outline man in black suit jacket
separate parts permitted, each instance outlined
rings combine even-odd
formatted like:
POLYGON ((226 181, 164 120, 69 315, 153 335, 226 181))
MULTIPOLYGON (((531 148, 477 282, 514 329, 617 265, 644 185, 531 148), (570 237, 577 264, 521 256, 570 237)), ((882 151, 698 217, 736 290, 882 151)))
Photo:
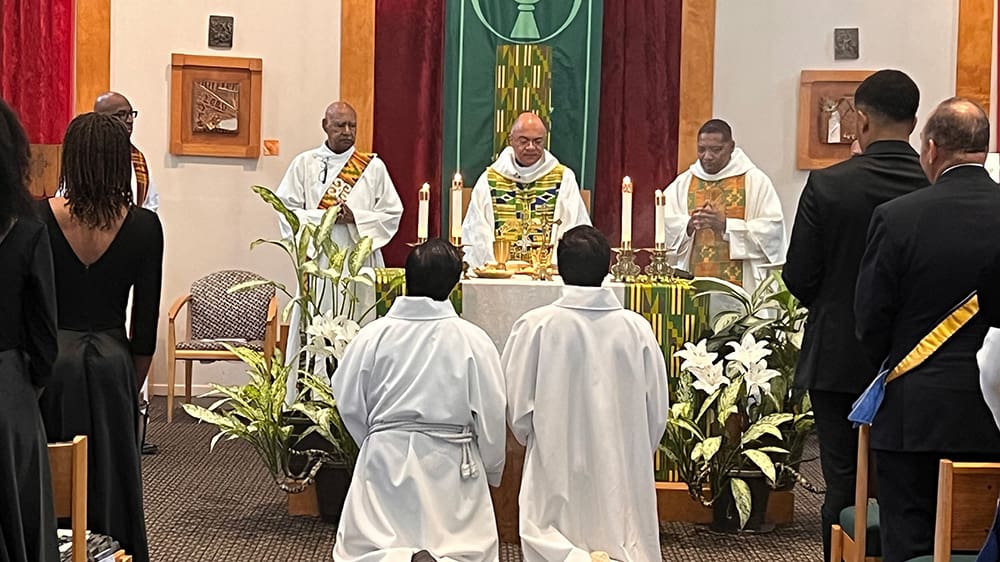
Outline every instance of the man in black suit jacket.
MULTIPOLYGON (((854 502, 857 447, 857 432, 847 418, 852 404, 877 374, 876 368, 864 355, 854 333, 855 321, 853 309, 857 276, 864 249, 868 225, 875 206, 928 185, 917 154, 907 141, 915 126, 920 91, 908 75, 896 70, 882 70, 872 75, 859 86, 854 97, 859 116, 858 141, 864 153, 839 164, 811 173, 800 198, 783 275, 789 290, 810 310, 796 373, 795 386, 809 390, 815 417, 826 491, 822 512, 822 530, 826 561, 830 556, 830 526, 838 521, 840 511, 854 502)), ((877 556, 878 544, 869 545, 869 551, 877 556)))
MULTIPOLYGON (((932 186, 879 206, 873 216, 857 285, 855 307, 858 338, 874 365, 883 362, 892 369, 929 332, 976 288, 984 267, 1000 250, 1000 187, 991 180, 984 167, 991 126, 982 108, 970 101, 952 98, 938 106, 922 132, 921 164, 932 186)), ((1000 460, 1000 435, 980 390, 976 355, 989 325, 983 314, 974 316, 923 363, 886 386, 884 401, 871 427, 871 446, 875 453, 884 562, 901 561, 933 552, 938 460, 1000 460)))

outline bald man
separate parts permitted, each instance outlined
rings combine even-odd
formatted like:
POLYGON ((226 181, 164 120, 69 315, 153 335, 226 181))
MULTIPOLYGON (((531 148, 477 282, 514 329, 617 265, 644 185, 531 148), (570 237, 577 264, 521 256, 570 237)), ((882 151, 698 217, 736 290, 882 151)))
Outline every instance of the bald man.
POLYGON ((1000 461, 1000 434, 981 391, 976 356, 989 326, 988 314, 975 314, 957 329, 941 321, 976 291, 984 269, 1000 251, 1000 189, 983 168, 990 140, 990 124, 984 111, 972 101, 954 98, 941 103, 927 121, 921 136, 920 164, 931 185, 877 206, 869 226, 867 243, 858 278, 854 305, 858 340, 873 364, 901 375, 884 385, 884 398, 871 426, 870 445, 874 453, 878 488, 883 562, 898 562, 933 553, 939 461, 1000 461), (902 359, 926 358, 921 364, 902 359))
MULTIPOLYGON (((159 201, 159 196, 150 174, 146 159, 142 152, 133 143, 131 147, 132 170, 131 183, 132 196, 134 204, 158 213, 159 201)), ((100 94, 96 99, 93 107, 94 112, 113 116, 122 121, 126 127, 130 136, 133 132, 134 121, 138 114, 126 97, 117 92, 110 91, 100 94)), ((62 196, 61 189, 56 195, 62 196)))
MULTIPOLYGON (((539 219, 561 221, 552 231, 551 241, 555 243, 564 233, 577 226, 591 224, 575 175, 546 149, 547 129, 539 117, 532 113, 522 113, 515 121, 509 134, 509 145, 478 179, 472 192, 470 204, 463 223, 463 242, 467 245, 465 259, 474 269, 494 260, 493 243, 504 226, 510 227, 524 220, 539 219)), ((513 241, 510 259, 531 260, 515 242, 520 238, 518 232, 504 230, 503 236, 513 241)))
MULTIPOLYGON (((379 249, 386 245, 396 233, 402 213, 402 204, 384 164, 375 154, 358 151, 354 145, 357 128, 357 119, 355 109, 344 101, 333 102, 327 109, 321 123, 327 138, 320 146, 302 153, 294 158, 279 185, 276 194, 303 222, 318 223, 327 208, 339 204, 342 208, 331 237, 340 246, 355 243, 363 237, 371 237, 373 244, 372 267, 382 267, 384 263, 379 249)), ((291 230, 288 224, 281 220, 282 236, 291 236, 291 230)))
MULTIPOLYGON (((297 155, 292 161, 278 187, 276 194, 288 208, 294 212, 303 225, 310 223, 318 225, 326 210, 332 206, 340 205, 340 213, 329 235, 339 247, 351 246, 364 237, 371 237, 373 252, 367 267, 384 267, 381 250, 394 236, 398 229, 403 207, 384 163, 375 154, 358 151, 355 146, 357 119, 355 109, 341 100, 328 105, 321 123, 326 139, 320 146, 297 155)), ((280 233, 286 238, 292 235, 291 227, 279 216, 280 233)), ((298 333, 298 306, 292 313, 290 333, 298 333)), ((291 338, 288 357, 297 351, 298 338, 291 338)), ((358 310, 367 310, 369 302, 360 302, 358 310)), ((373 296, 366 293, 358 296, 364 301, 373 296)), ((326 292, 328 300, 332 298, 331 290, 326 292)))

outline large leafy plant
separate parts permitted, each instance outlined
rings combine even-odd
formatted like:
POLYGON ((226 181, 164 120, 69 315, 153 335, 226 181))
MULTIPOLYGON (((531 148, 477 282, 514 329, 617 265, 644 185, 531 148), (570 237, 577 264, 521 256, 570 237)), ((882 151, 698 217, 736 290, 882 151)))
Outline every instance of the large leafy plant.
POLYGON ((745 334, 753 334, 756 339, 767 341, 771 353, 767 359, 769 366, 780 374, 770 381, 771 389, 769 411, 793 414, 792 422, 781 427, 789 453, 782 458, 778 478, 780 487, 797 480, 808 488, 813 487, 797 473, 808 437, 814 432, 814 418, 808 392, 794 387, 794 374, 800 351, 807 311, 785 286, 779 272, 775 271, 762 281, 752 294, 738 286, 715 279, 697 279, 693 284, 699 298, 715 297, 731 305, 715 315, 712 321, 712 334, 706 341, 707 350, 715 352, 726 347, 727 342, 741 340, 745 334))
POLYGON ((725 493, 731 493, 738 511, 740 526, 744 526, 749 518, 752 504, 750 487, 740 472, 748 469, 759 470, 773 486, 778 472, 778 460, 788 454, 781 428, 793 420, 794 415, 773 411, 772 381, 781 375, 769 367, 766 358, 772 353, 766 341, 758 341, 749 333, 739 340, 726 342, 729 353, 720 359, 720 353, 708 349, 708 340, 702 340, 696 344, 686 343, 685 349, 674 354, 684 360, 675 402, 670 411, 667 432, 661 449, 675 464, 682 480, 687 483, 691 497, 710 506, 725 493), (707 499, 704 494, 706 484, 709 492, 707 499))
POLYGON ((275 280, 257 280, 233 286, 229 290, 234 292, 264 285, 271 285, 286 295, 289 301, 280 315, 287 322, 293 310, 298 310, 300 319, 298 333, 289 335, 298 339, 299 352, 285 359, 278 350, 269 364, 260 352, 244 348, 231 348, 248 367, 249 381, 241 386, 212 385, 213 392, 224 397, 207 408, 192 404, 184 404, 185 411, 195 418, 215 425, 220 431, 212 440, 212 448, 221 440, 243 440, 251 445, 281 488, 292 493, 305 490, 323 464, 338 464, 353 467, 359 450, 340 418, 330 386, 329 377, 347 346, 360 329, 360 322, 376 305, 360 311, 358 292, 359 285, 374 286, 374 271, 364 265, 372 254, 372 240, 365 236, 355 244, 342 247, 335 243, 330 235, 340 211, 339 205, 326 209, 318 223, 303 223, 270 189, 253 185, 253 190, 281 216, 290 228, 290 234, 280 239, 257 239, 250 245, 252 249, 264 244, 279 247, 288 258, 295 274, 296 286, 291 288, 275 280), (303 438, 314 433, 322 437, 331 445, 330 451, 296 448, 303 438), (292 418, 297 415, 309 421, 297 436, 292 418), (305 463, 291 462, 297 457, 304 457, 305 463), (305 465, 302 470, 293 470, 292 465, 305 465), (296 389, 290 401, 288 387, 296 389))

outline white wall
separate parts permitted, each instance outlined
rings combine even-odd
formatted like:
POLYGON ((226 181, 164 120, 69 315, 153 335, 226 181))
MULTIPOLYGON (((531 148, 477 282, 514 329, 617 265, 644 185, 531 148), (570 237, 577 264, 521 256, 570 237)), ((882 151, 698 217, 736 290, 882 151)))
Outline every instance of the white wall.
MULTIPOLYGON (((732 123, 737 141, 760 168, 771 177, 782 201, 789 232, 799 196, 808 172, 796 170, 796 135, 800 70, 806 69, 869 69, 896 68, 907 72, 919 86, 921 92, 918 131, 932 108, 940 101, 954 94, 957 38, 958 4, 957 0, 717 0, 714 99, 714 114, 732 123), (859 27, 861 57, 855 61, 834 61, 833 32, 834 27, 859 27)), ((917 143, 919 137, 915 133, 910 142, 917 143)))
MULTIPOLYGON (((319 144, 324 137, 319 125, 324 108, 339 95, 340 0, 297 0, 293 2, 253 0, 113 0, 112 9, 111 88, 125 94, 140 113, 135 125, 134 142, 146 155, 161 196, 160 216, 164 226, 166 242, 159 350, 155 366, 156 394, 165 394, 166 373, 164 355, 167 308, 176 297, 187 292, 192 281, 213 271, 231 268, 247 269, 290 283, 289 268, 280 253, 265 247, 249 252, 249 243, 257 237, 274 237, 278 228, 270 210, 248 189, 252 183, 276 187, 293 155, 319 144), (170 68, 171 52, 191 54, 255 57, 263 59, 262 138, 280 140, 280 156, 263 156, 258 160, 221 158, 179 157, 169 155, 170 68), (208 15, 235 16, 235 32, 232 50, 216 50, 207 48, 208 15)), ((205 381, 232 382, 242 380, 241 364, 195 365, 196 392, 205 381)))

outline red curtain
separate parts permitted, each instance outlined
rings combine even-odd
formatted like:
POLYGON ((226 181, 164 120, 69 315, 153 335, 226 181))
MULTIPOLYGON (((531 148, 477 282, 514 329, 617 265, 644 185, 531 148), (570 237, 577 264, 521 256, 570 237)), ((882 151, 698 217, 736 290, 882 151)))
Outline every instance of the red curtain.
POLYGON ((0 94, 18 114, 31 143, 57 144, 62 142, 63 133, 73 113, 73 54, 74 0, 1 0, 0 5, 0 17, 2 21, 0 32, 0 94))
POLYGON ((382 253, 388 266, 403 265, 409 250, 407 243, 416 239, 418 190, 425 181, 431 184, 429 235, 433 237, 440 235, 441 191, 440 187, 442 142, 440 133, 442 124, 444 2, 421 0, 376 0, 373 148, 385 162, 404 205, 404 212, 398 233, 382 253))
POLYGON ((621 180, 625 174, 633 179, 633 246, 651 247, 654 240, 654 191, 667 185, 677 174, 681 29, 681 0, 605 0, 598 152, 593 211, 595 226, 607 235, 615 246, 620 241, 621 217, 621 180))

